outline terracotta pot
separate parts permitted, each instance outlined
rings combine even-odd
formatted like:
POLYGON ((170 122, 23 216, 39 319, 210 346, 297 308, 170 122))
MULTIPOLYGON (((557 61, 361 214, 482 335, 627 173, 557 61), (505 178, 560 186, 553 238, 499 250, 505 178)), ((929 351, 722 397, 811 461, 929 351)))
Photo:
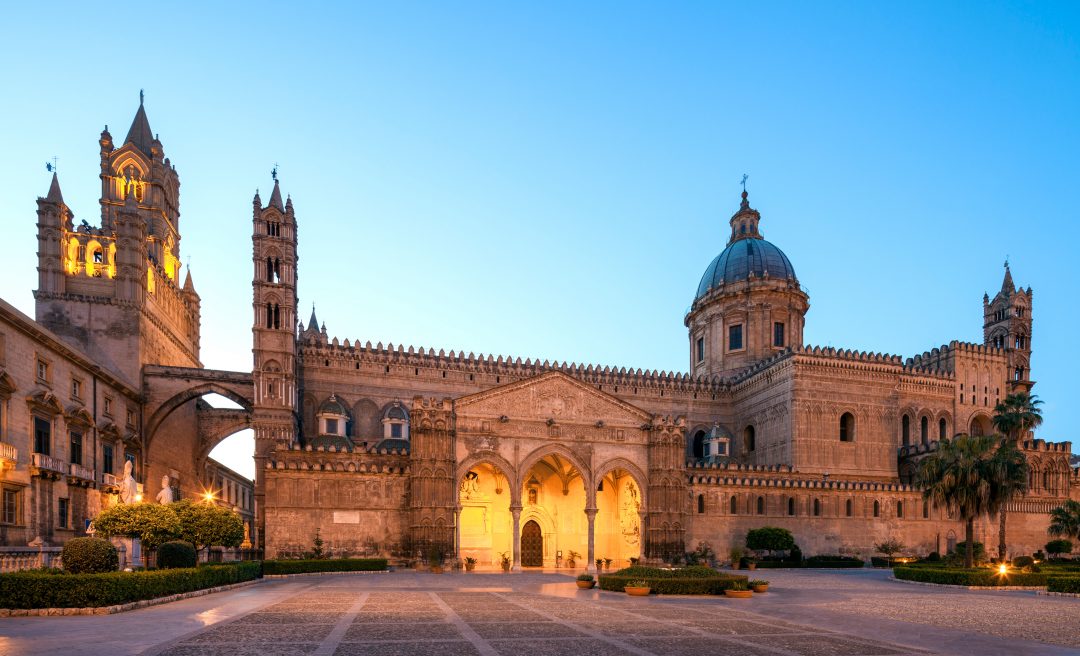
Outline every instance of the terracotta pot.
POLYGON ((576 581, 577 587, 580 589, 590 589, 594 587, 596 581, 576 581))
POLYGON ((504 573, 509 573, 511 567, 509 564, 505 564, 501 566, 504 573))
POLYGON ((756 593, 765 593, 768 589, 768 584, 764 585, 758 585, 752 586, 752 591, 756 593))
POLYGON ((649 596, 651 589, 650 587, 639 587, 625 586, 624 590, 628 596, 649 596))
POLYGON ((431 568, 431 572, 435 574, 442 574, 443 572, 443 567, 441 566, 432 566, 431 568))
POLYGON ((750 571, 755 571, 756 569, 756 563, 752 562, 748 563, 747 568, 750 571))
POLYGON ((753 592, 750 590, 731 590, 729 589, 724 591, 725 597, 734 598, 748 598, 752 597, 753 592))
POLYGON ((475 564, 466 564, 464 569, 468 572, 472 572, 475 568, 475 564))

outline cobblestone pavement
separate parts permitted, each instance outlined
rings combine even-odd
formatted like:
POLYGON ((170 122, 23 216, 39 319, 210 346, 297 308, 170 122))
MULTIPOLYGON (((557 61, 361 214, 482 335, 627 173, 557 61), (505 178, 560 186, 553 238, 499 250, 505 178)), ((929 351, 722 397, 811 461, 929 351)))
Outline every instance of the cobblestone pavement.
MULTIPOLYGON (((403 572, 389 574, 300 577, 111 616, 20 618, 0 619, 0 655, 35 654, 146 654, 150 656, 264 656, 309 655, 436 656, 477 655, 567 656, 732 654, 802 656, 885 656, 933 653, 982 654, 1059 654, 1079 652, 1021 639, 1004 640, 981 633, 982 620, 968 626, 969 613, 959 611, 960 600, 978 612, 983 594, 946 592, 888 581, 882 573, 778 572, 761 573, 773 581, 772 592, 746 600, 687 597, 629 598, 622 594, 577 590, 570 576, 555 573, 434 575, 403 572), (884 609, 913 603, 919 598, 920 615, 953 614, 959 619, 951 629, 899 621, 884 609)), ((1080 629, 1078 600, 1056 599, 1067 603, 1045 606, 1050 599, 1017 592, 1010 601, 1011 613, 1033 624, 1032 612, 1064 613, 1073 634, 1080 629)))

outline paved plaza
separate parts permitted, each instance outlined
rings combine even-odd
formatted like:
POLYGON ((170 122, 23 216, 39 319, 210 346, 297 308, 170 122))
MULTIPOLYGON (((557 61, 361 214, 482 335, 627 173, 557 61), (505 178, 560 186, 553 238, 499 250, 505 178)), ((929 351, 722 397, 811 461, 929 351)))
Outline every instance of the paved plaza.
POLYGON ((889 580, 887 571, 761 571, 772 583, 772 591, 749 600, 691 597, 629 598, 622 594, 577 590, 571 577, 561 573, 461 573, 438 575, 411 572, 296 577, 111 616, 12 618, 0 620, 0 655, 142 654, 168 656, 402 655, 573 656, 736 654, 806 656, 888 656, 906 654, 1080 654, 1080 599, 1038 596, 1029 592, 972 592, 911 585, 889 580))

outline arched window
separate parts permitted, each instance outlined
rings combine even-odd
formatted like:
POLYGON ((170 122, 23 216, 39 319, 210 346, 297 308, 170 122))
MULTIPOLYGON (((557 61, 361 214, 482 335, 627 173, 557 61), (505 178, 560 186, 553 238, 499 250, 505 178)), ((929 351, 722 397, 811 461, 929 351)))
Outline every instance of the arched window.
POLYGON ((701 459, 705 457, 704 446, 706 435, 705 431, 699 430, 694 434, 692 444, 692 458, 701 459))
POLYGON ((744 448, 748 451, 754 451, 756 447, 755 440, 755 430, 753 425, 748 425, 744 430, 744 448))
POLYGON ((757 515, 765 515, 765 501, 763 496, 757 496, 757 515))
POLYGON ((902 418, 902 446, 910 446, 910 417, 905 414, 902 418))
POLYGON ((922 512, 924 520, 925 519, 929 519, 929 502, 924 500, 923 505, 922 512))
POLYGON ((855 418, 851 413, 847 412, 840 417, 839 436, 841 442, 853 442, 855 437, 855 418))
POLYGON ((880 517, 880 503, 876 499, 873 503, 873 515, 875 518, 880 517))
POLYGON ((789 497, 787 503, 787 511, 789 516, 795 516, 795 500, 793 497, 789 497))
POLYGON ((705 510, 705 499, 703 494, 699 494, 697 497, 697 510, 698 514, 704 514, 705 510))
POLYGON ((946 439, 947 431, 947 424, 945 419, 942 417, 939 421, 939 440, 943 440, 946 439))
POLYGON ((845 505, 845 513, 847 517, 853 516, 853 502, 851 499, 847 499, 845 505))
POLYGON ((920 439, 922 444, 924 445, 928 444, 929 440, 928 418, 925 416, 923 416, 920 421, 920 439))
POLYGON ((730 506, 729 510, 731 515, 738 515, 737 503, 737 499, 735 495, 730 496, 730 506))
POLYGON ((813 502, 813 516, 820 516, 821 512, 821 504, 820 499, 815 498, 813 502))
POLYGON ((896 506, 896 516, 899 518, 903 518, 903 514, 904 510, 903 505, 903 501, 897 501, 896 506))

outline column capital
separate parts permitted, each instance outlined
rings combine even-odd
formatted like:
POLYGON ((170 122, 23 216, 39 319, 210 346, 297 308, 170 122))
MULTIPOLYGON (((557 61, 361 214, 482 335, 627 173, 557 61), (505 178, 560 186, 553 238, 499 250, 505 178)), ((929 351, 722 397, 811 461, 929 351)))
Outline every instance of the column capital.
POLYGON ((585 508, 584 513, 591 519, 595 518, 598 513, 598 508, 585 508))
POLYGON ((519 504, 517 505, 511 505, 509 508, 510 511, 515 514, 519 514, 523 510, 523 506, 519 504))

